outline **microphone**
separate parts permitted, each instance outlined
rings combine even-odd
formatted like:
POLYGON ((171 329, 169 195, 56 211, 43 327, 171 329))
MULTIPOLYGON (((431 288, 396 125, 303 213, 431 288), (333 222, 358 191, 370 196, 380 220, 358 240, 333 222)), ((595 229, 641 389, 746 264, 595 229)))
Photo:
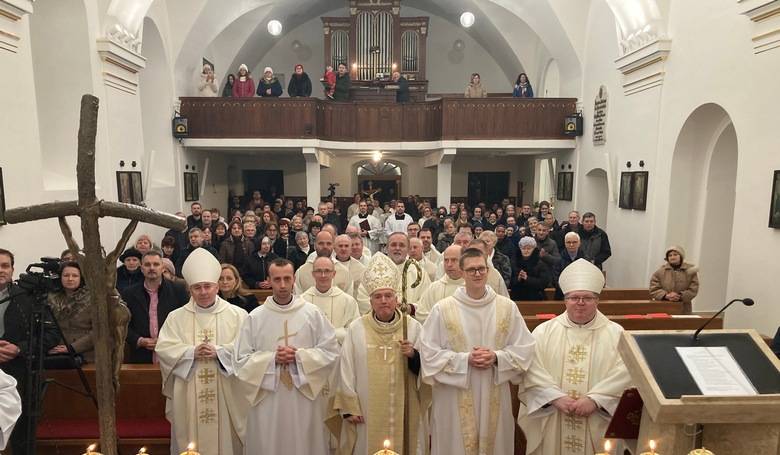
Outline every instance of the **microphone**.
POLYGON ((731 305, 736 302, 742 302, 746 306, 752 306, 756 302, 751 298, 744 298, 740 299, 734 299, 727 303, 723 308, 710 318, 701 326, 697 329, 692 338, 693 342, 698 341, 698 336, 701 331, 708 325, 718 316, 722 313, 731 305))

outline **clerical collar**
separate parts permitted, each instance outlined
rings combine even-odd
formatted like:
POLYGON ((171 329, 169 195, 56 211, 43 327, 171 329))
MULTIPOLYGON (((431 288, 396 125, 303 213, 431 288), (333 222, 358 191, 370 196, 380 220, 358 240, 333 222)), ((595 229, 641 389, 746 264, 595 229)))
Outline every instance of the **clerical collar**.
POLYGON ((196 302, 195 307, 196 312, 203 313, 212 313, 216 308, 217 299, 215 299, 213 303, 210 306, 206 307, 202 307, 197 304, 196 302))
POLYGON ((326 296, 330 296, 331 292, 333 288, 332 287, 323 292, 324 291, 318 291, 320 290, 315 287, 313 287, 314 290, 317 295, 326 296))
POLYGON ((457 289, 453 295, 457 300, 468 305, 473 306, 483 306, 493 302, 496 296, 495 292, 490 286, 486 286, 484 295, 482 297, 475 299, 469 296, 464 286, 462 286, 457 289))
POLYGON ((383 327, 387 327, 393 325, 396 317, 395 313, 394 311, 393 316, 390 321, 385 322, 378 319, 375 312, 372 311, 372 315, 374 319, 379 325, 383 327))
POLYGON ((275 296, 272 296, 272 299, 275 304, 281 307, 285 307, 292 303, 294 300, 294 296, 291 296, 290 300, 286 303, 283 304, 276 300, 275 296))
POLYGON ((593 318, 589 321, 581 324, 573 321, 570 317, 569 319, 568 313, 564 313, 566 320, 574 327, 586 329, 594 328, 593 327, 598 317, 598 311, 597 311, 593 318))
POLYGON ((363 219, 367 218, 368 214, 367 212, 365 215, 358 213, 358 217, 363 219))
POLYGON ((404 220, 405 218, 405 214, 400 215, 396 214, 394 215, 396 220, 404 220))

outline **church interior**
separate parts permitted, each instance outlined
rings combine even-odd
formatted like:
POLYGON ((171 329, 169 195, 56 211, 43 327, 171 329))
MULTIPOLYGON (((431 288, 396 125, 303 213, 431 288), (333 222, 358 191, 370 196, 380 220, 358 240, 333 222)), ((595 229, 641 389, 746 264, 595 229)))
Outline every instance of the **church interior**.
MULTIPOLYGON (((95 189, 98 199, 139 204, 162 212, 190 214, 192 202, 217 209, 229 223, 236 202, 241 210, 257 190, 271 205, 280 195, 318 211, 318 202, 328 199, 345 215, 356 193, 384 204, 409 197, 449 211, 450 204, 522 207, 548 201, 557 223, 566 222, 571 211, 594 213, 597 226, 608 233, 611 255, 603 264, 607 290, 644 290, 672 244, 683 247, 686 261, 698 267, 699 288, 692 312, 711 315, 732 299, 751 298, 756 305, 733 305, 718 322, 720 329, 751 329, 770 340, 780 326, 780 310, 771 283, 780 273, 780 140, 772 133, 780 99, 780 0, 0 0, 0 85, 8 89, 0 93, 0 247, 14 252, 16 277, 29 264, 67 249, 55 218, 20 224, 6 223, 5 212, 17 207, 78 199, 76 166, 81 95, 90 94, 100 99, 95 148, 95 189), (223 91, 229 74, 238 77, 242 64, 258 84, 270 69, 283 89, 281 96, 234 97, 235 89, 223 91), (352 82, 344 100, 330 98, 323 76, 327 66, 343 67, 352 82), (311 80, 310 96, 291 97, 287 90, 299 64, 311 80), (522 72, 533 89, 533 97, 512 96, 522 72), (203 94, 204 66, 213 71, 216 94, 203 94), (468 97, 473 74, 478 74, 486 96, 468 97), (396 72, 405 79, 407 100, 400 101, 396 72)), ((118 413, 162 415, 163 403, 150 402, 147 414, 130 397, 160 387, 158 371, 122 369, 123 388, 118 413)), ((629 318, 623 326, 632 330, 695 329, 700 323, 681 315, 668 321, 629 318)), ((97 424, 75 425, 74 438, 43 425, 68 453, 77 453, 97 424)), ((127 221, 106 216, 100 220, 100 237, 107 250, 121 239, 127 221)), ((145 233, 159 246, 167 228, 140 222, 131 240, 145 233)), ((64 419, 69 412, 48 404, 49 419, 64 419)), ((519 310, 537 315, 561 311, 525 305, 519 310)), ((85 244, 77 217, 69 217, 78 244, 85 244)), ((167 448, 164 434, 149 436, 149 446, 167 448)), ((79 379, 55 372, 61 381, 78 386, 79 379)), ((88 419, 95 411, 75 409, 73 416, 88 419)), ((70 396, 51 388, 52 397, 70 396)))

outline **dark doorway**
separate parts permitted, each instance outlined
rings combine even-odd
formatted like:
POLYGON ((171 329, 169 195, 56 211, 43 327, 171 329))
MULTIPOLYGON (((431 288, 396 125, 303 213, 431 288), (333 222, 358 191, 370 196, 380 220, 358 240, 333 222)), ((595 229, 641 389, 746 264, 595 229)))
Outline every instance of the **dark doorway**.
POLYGON ((245 190, 245 197, 251 197, 252 192, 256 190, 260 191, 264 201, 268 202, 272 205, 275 198, 284 194, 283 170, 243 170, 243 178, 245 190))
POLYGON ((358 185, 359 191, 363 197, 367 198, 371 197, 382 204, 398 198, 400 194, 400 190, 401 176, 358 176, 358 185))
POLYGON ((500 201, 508 196, 510 172, 468 172, 468 203, 472 207, 483 201, 488 207, 492 204, 500 201))

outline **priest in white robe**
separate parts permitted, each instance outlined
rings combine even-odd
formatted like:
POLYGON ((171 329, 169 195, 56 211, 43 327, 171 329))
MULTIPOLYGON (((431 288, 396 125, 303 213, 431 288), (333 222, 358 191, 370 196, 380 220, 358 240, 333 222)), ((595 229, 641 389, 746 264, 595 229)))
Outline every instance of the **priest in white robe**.
POLYGON ((348 225, 358 227, 360 236, 364 244, 370 251, 373 254, 379 251, 381 242, 385 234, 384 229, 380 220, 368 212, 368 203, 363 199, 359 204, 358 213, 349 219, 348 225))
POLYGON ((17 421, 21 414, 22 408, 21 399, 17 389, 17 382, 12 376, 0 371, 0 450, 4 450, 9 440, 10 436, 17 421))
POLYGON ((193 441, 198 452, 204 455, 213 455, 242 452, 248 404, 237 390, 238 383, 233 373, 233 348, 242 323, 247 317, 246 311, 218 297, 218 282, 221 272, 220 263, 206 249, 198 248, 184 262, 182 274, 188 285, 191 297, 186 305, 170 313, 160 331, 155 350, 162 374, 163 394, 166 398, 166 417, 172 423, 171 454, 177 454, 186 451, 188 444, 193 441))
POLYGON ((442 259, 442 253, 437 250, 433 244, 433 235, 432 231, 428 228, 423 227, 420 232, 418 237, 422 240, 423 244, 423 252, 425 257, 434 264, 437 266, 442 259))
POLYGON ((560 276, 559 283, 565 299, 566 312, 540 325, 532 332, 536 342, 536 354, 519 393, 521 404, 517 421, 527 437, 527 453, 537 455, 592 455, 602 447, 604 434, 624 390, 630 386, 630 377, 616 348, 623 330, 621 326, 611 321, 598 311, 598 297, 604 285, 604 273, 591 263, 582 258, 567 267, 560 276))
POLYGON ((511 402, 510 383, 520 383, 534 355, 534 340, 514 302, 495 293, 486 283, 488 267, 485 253, 473 248, 467 250, 461 255, 460 266, 464 274, 465 286, 457 289, 454 294, 435 305, 424 325, 421 344, 422 379, 433 386, 432 425, 432 455, 512 454, 514 450, 515 425, 511 402))
MULTIPOLYGON (((419 274, 416 266, 410 266, 406 272, 406 282, 405 291, 407 302, 415 309, 422 295, 430 285, 430 279, 426 273, 420 268, 421 274, 419 274)), ((409 244, 409 239, 405 233, 398 232, 393 234, 388 238, 387 251, 387 255, 397 267, 403 278, 403 269, 408 258, 409 244)), ((362 315, 371 312, 370 299, 363 282, 358 288, 357 302, 362 315)), ((399 287, 399 292, 403 294, 404 290, 399 287)))
POLYGON ((349 292, 353 297, 357 297, 357 289, 359 285, 366 267, 359 261, 351 257, 351 240, 349 236, 345 234, 343 234, 336 237, 334 252, 335 257, 334 262, 341 264, 348 269, 350 278, 352 281, 352 287, 349 292))
POLYGON ((394 263, 383 254, 377 254, 372 260, 364 275, 364 284, 370 296, 372 311, 351 324, 344 342, 339 365, 338 386, 334 397, 332 415, 327 424, 332 432, 339 437, 338 455, 370 455, 382 449, 384 440, 389 440, 395 452, 403 452, 404 436, 408 437, 409 454, 425 455, 428 444, 425 413, 431 391, 418 380, 420 367, 419 338, 422 326, 416 321, 398 310, 397 289, 400 283, 400 274, 394 263), (409 396, 407 434, 404 433, 404 393, 409 396), (407 334, 404 338, 403 321, 407 324, 407 334))
POLYGON ((435 280, 436 278, 437 265, 426 258, 423 253, 423 241, 416 237, 409 237, 409 256, 417 261, 420 265, 422 269, 428 276, 431 282, 435 280))
MULTIPOLYGON (((306 263, 300 267, 295 273, 294 294, 300 295, 315 284, 312 274, 314 260, 320 256, 334 258, 334 236, 328 231, 323 230, 316 235, 315 242, 315 252, 308 257, 306 263)), ((333 284, 348 293, 352 293, 352 280, 348 268, 337 262, 335 269, 336 273, 333 284)))
POLYGON ((509 298, 509 294, 506 283, 498 270, 497 271, 490 259, 487 243, 480 239, 474 239, 469 244, 468 248, 477 248, 485 254, 488 259, 487 261, 489 270, 487 278, 487 284, 499 295, 509 298))
POLYGON ((350 253, 353 258, 357 260, 366 267, 370 261, 372 255, 369 249, 363 246, 363 243, 359 236, 351 234, 348 234, 351 240, 350 247, 350 253))
POLYGON ((333 327, 317 307, 293 295, 294 272, 292 262, 280 258, 273 261, 269 268, 269 277, 273 295, 267 298, 264 304, 253 311, 242 326, 235 350, 236 375, 244 384, 244 390, 250 405, 244 454, 249 455, 263 454, 286 455, 299 454, 328 455, 328 432, 324 424, 325 405, 321 394, 337 362, 339 348, 333 327))
POLYGON ((390 236, 394 233, 402 233, 406 234, 408 225, 412 223, 413 221, 412 217, 407 213, 405 213, 405 204, 400 200, 396 202, 395 211, 384 221, 384 229, 389 244, 390 240, 390 236))
POLYGON ((452 245, 443 252, 443 260, 445 271, 445 276, 431 283, 431 284, 423 295, 418 303, 415 313, 415 317, 420 323, 424 323, 434 306, 440 301, 453 295, 457 288, 464 286, 465 283, 459 265, 459 261, 462 249, 459 245, 452 245))
POLYGON ((325 316, 334 328, 338 343, 342 345, 349 324, 360 317, 357 304, 353 297, 332 284, 335 273, 335 266, 332 259, 325 257, 319 257, 314 261, 312 273, 315 281, 315 286, 311 287, 301 295, 302 299, 315 305, 325 316))

